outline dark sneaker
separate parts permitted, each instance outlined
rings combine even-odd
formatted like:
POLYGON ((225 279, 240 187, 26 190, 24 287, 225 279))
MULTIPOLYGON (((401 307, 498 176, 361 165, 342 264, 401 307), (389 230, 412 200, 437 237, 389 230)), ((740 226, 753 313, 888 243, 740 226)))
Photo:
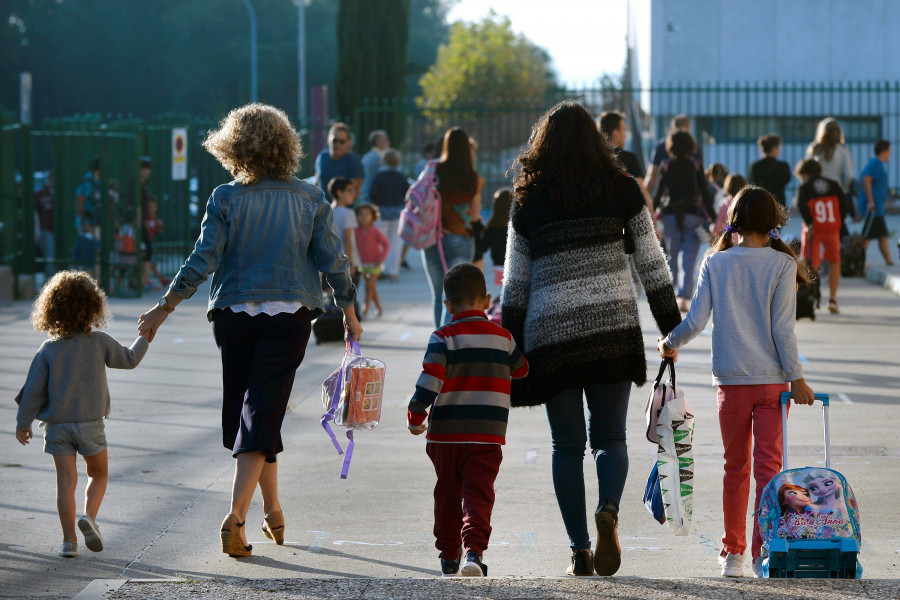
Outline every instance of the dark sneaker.
POLYGON ((409 264, 405 261, 405 260, 401 262, 400 267, 404 270, 408 271, 412 269, 411 268, 409 264))
POLYGON ((469 550, 466 555, 465 563, 461 570, 461 575, 464 577, 483 577, 487 576, 488 567, 482 562, 481 556, 472 550, 469 550))
POLYGON ((441 557, 440 559, 441 565, 442 577, 446 578, 459 576, 459 571, 462 554, 462 548, 460 548, 460 554, 458 558, 454 560, 447 560, 441 557))
POLYGON ((621 550, 617 535, 617 512, 612 502, 606 501, 602 507, 595 512, 595 522, 597 529, 597 540, 593 558, 594 569, 599 576, 610 576, 616 573, 621 563, 621 550))
POLYGON ((84 514, 79 519, 77 523, 84 536, 85 544, 90 551, 97 552, 102 551, 104 546, 103 541, 98 528, 93 518, 89 514, 84 514))
POLYGON ((593 558, 590 549, 574 551, 571 556, 571 562, 566 571, 567 575, 580 576, 592 576, 594 573, 593 558))

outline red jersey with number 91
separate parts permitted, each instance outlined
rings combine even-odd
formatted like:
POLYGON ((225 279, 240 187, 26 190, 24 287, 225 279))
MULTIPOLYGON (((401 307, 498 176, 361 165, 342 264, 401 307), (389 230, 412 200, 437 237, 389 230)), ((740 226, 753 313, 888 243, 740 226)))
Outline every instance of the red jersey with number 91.
POLYGON ((833 195, 829 196, 823 196, 810 199, 808 204, 813 222, 813 227, 814 235, 826 235, 839 234, 841 226, 840 200, 838 196, 833 195))

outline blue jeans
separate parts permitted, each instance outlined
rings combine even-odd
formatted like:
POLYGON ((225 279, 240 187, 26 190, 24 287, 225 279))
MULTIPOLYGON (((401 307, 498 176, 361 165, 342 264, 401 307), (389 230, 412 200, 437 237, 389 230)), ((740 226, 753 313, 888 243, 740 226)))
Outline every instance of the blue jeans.
MULTIPOLYGON (((450 316, 443 304, 443 289, 444 271, 437 245, 422 250, 425 272, 431 287, 433 303, 433 316, 436 329, 449 322, 450 316)), ((475 241, 473 237, 453 234, 443 234, 443 250, 448 269, 456 264, 473 261, 475 250, 475 241)))
POLYGON ((672 214, 664 214, 662 218, 663 226, 663 236, 668 252, 668 265, 673 277, 677 298, 689 298, 693 297, 694 279, 694 272, 696 264, 696 258, 700 243, 696 230, 704 221, 696 214, 684 214, 681 230, 677 226, 676 216, 672 214))
POLYGON ((561 391, 547 402, 546 411, 551 431, 552 457, 552 473, 556 497, 573 551, 591 548, 587 522, 583 463, 586 444, 589 439, 598 478, 598 509, 607 501, 611 501, 618 511, 629 466, 626 441, 626 420, 631 381, 610 384, 593 383, 583 388, 572 388, 561 391), (587 399, 589 421, 586 429, 583 396, 587 399))

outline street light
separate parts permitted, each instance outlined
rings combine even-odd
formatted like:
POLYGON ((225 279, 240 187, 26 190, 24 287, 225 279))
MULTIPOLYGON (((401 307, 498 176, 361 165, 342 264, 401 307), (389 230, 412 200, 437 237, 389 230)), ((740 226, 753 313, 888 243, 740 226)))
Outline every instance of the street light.
POLYGON ((242 0, 248 12, 251 30, 250 34, 251 44, 251 94, 252 102, 257 102, 258 98, 258 84, 257 61, 257 24, 255 12, 250 0, 242 0))

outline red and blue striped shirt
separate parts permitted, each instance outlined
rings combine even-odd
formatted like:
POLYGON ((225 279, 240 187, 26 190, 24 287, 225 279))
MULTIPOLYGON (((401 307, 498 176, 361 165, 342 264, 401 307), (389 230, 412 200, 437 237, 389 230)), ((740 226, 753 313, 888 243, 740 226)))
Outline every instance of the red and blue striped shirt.
POLYGON ((430 338, 423 363, 423 371, 416 384, 416 390, 408 406, 408 423, 414 426, 421 425, 428 416, 429 422, 426 438, 432 442, 455 443, 481 443, 504 444, 509 413, 511 380, 525 377, 528 372, 527 360, 508 331, 489 321, 483 311, 474 310, 456 314, 451 322, 435 331, 430 338))

